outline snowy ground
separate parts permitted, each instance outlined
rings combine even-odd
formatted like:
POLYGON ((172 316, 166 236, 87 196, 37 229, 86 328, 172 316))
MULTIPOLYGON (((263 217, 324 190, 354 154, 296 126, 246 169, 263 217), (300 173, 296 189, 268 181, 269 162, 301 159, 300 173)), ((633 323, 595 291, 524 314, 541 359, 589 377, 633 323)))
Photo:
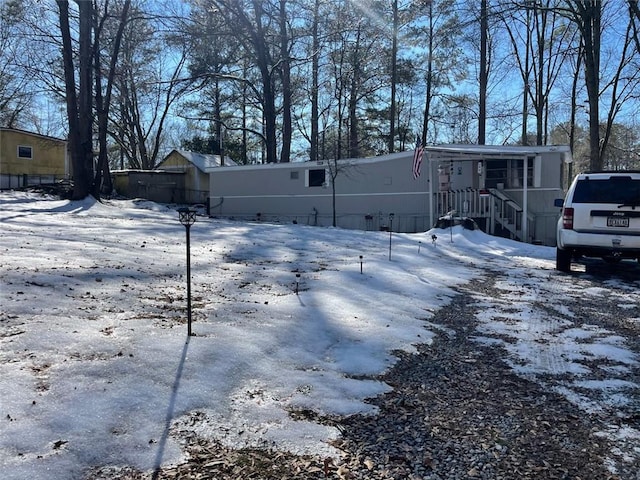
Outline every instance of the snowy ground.
MULTIPOLYGON (((564 304, 561 299, 600 296, 629 310, 629 322, 639 322, 640 300, 637 281, 626 279, 595 281, 586 274, 560 275, 553 270, 554 250, 490 237, 476 231, 439 231, 435 246, 430 234, 393 234, 389 261, 389 233, 223 221, 200 217, 191 230, 191 260, 194 337, 186 337, 185 231, 174 210, 153 203, 131 201, 69 202, 23 193, 0 193, 1 310, 0 317, 0 479, 80 478, 91 466, 130 465, 146 470, 181 461, 183 453, 169 430, 179 424, 231 446, 272 446, 294 452, 339 456, 329 443, 340 432, 310 421, 294 420, 289 412, 308 409, 324 414, 345 415, 373 410, 367 399, 390 389, 375 377, 394 363, 393 349, 413 350, 417 343, 431 342, 437 325, 429 323, 434 311, 447 305, 455 289, 490 268, 505 274, 499 297, 471 299, 482 306, 478 344, 501 344, 510 354, 507 360, 517 372, 567 396, 582 412, 595 413, 613 408, 632 409, 639 405, 638 355, 623 336, 580 320, 580 312, 564 304)), ((640 432, 614 424, 600 434, 620 443, 620 450, 612 452, 612 461, 639 461, 640 432)))

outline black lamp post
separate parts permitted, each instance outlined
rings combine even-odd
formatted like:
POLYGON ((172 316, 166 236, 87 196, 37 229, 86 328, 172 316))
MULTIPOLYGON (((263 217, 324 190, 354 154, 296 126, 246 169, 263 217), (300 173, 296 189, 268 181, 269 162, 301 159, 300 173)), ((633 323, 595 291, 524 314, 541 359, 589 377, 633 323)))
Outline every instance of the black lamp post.
POLYGON ((390 213, 389 216, 389 260, 391 260, 391 256, 392 238, 392 233, 393 229, 392 225, 393 223, 394 213, 390 213))
POLYGON ((186 227, 186 247, 187 269, 187 304, 188 326, 188 336, 192 336, 191 329, 191 285, 190 262, 190 227, 196 222, 196 211, 184 206, 183 208, 178 209, 180 223, 186 227))

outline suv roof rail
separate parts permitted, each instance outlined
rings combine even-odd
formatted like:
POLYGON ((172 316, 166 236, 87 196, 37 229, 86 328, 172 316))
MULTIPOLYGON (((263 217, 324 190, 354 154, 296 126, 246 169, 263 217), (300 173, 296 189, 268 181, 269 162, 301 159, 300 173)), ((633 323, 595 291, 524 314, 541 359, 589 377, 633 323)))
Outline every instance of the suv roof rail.
POLYGON ((580 173, 585 174, 596 174, 600 173, 609 174, 623 174, 627 173, 634 174, 640 174, 640 170, 594 170, 590 171, 585 171, 580 173))

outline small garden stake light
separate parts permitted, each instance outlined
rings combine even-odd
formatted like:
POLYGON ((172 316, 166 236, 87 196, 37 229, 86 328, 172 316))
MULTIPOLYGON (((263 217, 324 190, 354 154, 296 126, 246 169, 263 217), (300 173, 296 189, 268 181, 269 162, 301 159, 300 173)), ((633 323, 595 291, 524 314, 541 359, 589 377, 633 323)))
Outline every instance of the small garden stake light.
POLYGON ((453 210, 449 212, 445 215, 449 216, 450 226, 450 242, 453 243, 453 230, 454 220, 454 216, 457 212, 454 210, 453 210))
POLYGON ((392 226, 393 224, 394 213, 390 213, 389 216, 389 262, 391 259, 392 236, 393 228, 392 226))
POLYGON ((191 330, 191 323, 192 319, 191 310, 191 284, 190 261, 190 227, 196 222, 196 211, 184 206, 183 208, 178 209, 180 223, 186 227, 186 249, 187 271, 186 273, 187 277, 187 310, 188 332, 189 337, 192 335, 191 330))
POLYGON ((363 274, 363 255, 359 255, 360 263, 360 273, 363 274))

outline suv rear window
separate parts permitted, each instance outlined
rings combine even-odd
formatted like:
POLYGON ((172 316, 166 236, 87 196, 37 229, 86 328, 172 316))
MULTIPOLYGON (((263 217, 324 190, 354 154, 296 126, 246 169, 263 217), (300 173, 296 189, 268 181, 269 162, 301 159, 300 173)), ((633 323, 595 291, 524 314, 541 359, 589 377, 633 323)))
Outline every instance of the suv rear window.
POLYGON ((573 203, 605 203, 621 205, 625 204, 640 205, 640 179, 635 180, 630 177, 622 176, 615 176, 608 179, 586 179, 578 181, 574 192, 573 199, 573 203))

